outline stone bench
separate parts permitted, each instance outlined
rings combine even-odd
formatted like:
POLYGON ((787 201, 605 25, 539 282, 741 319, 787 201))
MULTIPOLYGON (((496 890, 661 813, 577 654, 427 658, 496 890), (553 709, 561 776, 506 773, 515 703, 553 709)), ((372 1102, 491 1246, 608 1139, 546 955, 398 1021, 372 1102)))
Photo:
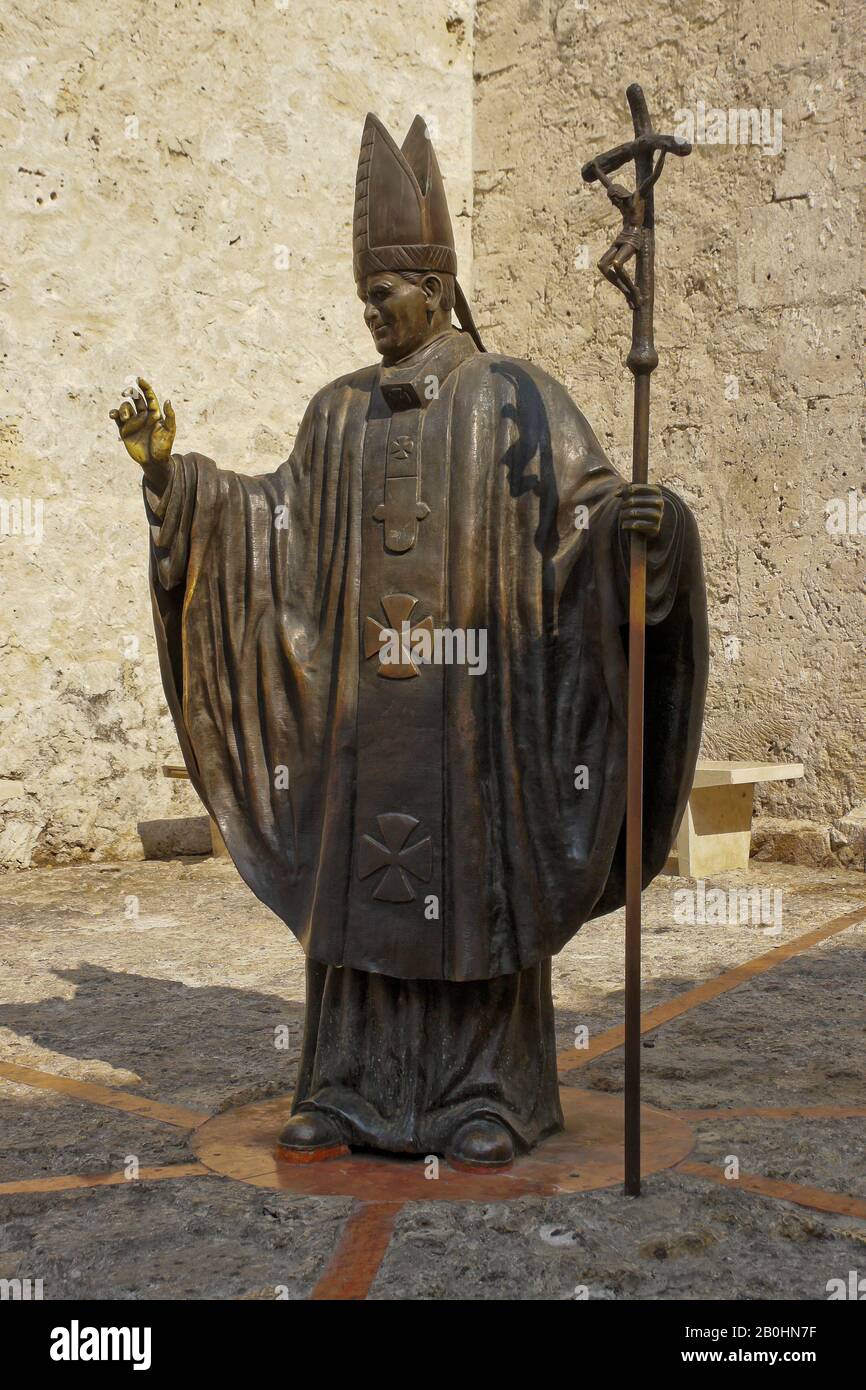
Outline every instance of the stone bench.
MULTIPOLYGON (((226 858, 230 857, 218 826, 214 820, 208 816, 213 856, 219 858, 226 858)), ((162 770, 163 776, 172 779, 189 780, 189 774, 184 764, 164 764, 162 770)))
POLYGON ((751 827, 755 785, 763 782, 798 779, 804 775, 804 765, 799 763, 755 763, 742 760, 699 760, 687 806, 676 840, 663 872, 691 878, 700 878, 722 871, 748 868, 751 842, 751 827))

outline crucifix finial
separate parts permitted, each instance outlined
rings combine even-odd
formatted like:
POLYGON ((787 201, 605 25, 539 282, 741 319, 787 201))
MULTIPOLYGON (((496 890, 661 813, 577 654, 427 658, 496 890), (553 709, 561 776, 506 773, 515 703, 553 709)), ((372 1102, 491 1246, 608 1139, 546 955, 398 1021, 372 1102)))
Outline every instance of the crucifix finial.
POLYGON ((615 239, 598 263, 599 270, 625 297, 630 308, 637 314, 643 309, 648 311, 651 337, 651 314, 654 285, 651 246, 647 244, 654 227, 653 186, 661 175, 667 154, 688 155, 693 147, 679 136, 660 134, 653 129, 643 91, 638 84, 631 84, 626 93, 633 120, 635 138, 601 154, 584 165, 580 173, 585 183, 600 182, 622 218, 622 226, 615 239), (609 175, 631 160, 635 165, 635 188, 631 190, 611 180, 609 175), (634 282, 624 268, 633 257, 637 257, 637 269, 634 282))

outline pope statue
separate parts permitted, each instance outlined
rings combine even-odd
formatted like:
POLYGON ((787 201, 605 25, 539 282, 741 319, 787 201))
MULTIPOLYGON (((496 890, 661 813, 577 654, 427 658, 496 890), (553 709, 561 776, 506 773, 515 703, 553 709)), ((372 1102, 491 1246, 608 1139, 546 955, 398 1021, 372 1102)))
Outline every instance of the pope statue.
POLYGON ((624 484, 564 388, 533 364, 484 350, 461 288, 442 176, 423 120, 416 116, 401 149, 372 114, 363 129, 355 195, 353 276, 379 360, 323 387, 306 410, 291 455, 275 472, 253 477, 220 468, 202 454, 174 454, 175 413, 139 378, 141 396, 111 412, 127 451, 141 465, 150 536, 152 598, 162 677, 189 774, 247 885, 290 927, 306 953, 306 1022, 292 1115, 278 1139, 282 1157, 309 1160, 351 1147, 440 1155, 468 1168, 501 1168, 560 1127, 550 960, 587 921, 623 904, 629 532, 648 537, 644 881, 661 870, 684 810, 698 750, 707 664, 706 604, 697 528, 684 502, 665 488, 624 484))

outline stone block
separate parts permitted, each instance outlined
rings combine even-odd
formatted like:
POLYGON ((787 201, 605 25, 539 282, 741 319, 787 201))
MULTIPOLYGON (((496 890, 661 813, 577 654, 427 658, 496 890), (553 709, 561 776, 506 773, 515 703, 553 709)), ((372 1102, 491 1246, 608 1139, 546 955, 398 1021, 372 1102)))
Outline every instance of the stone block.
POLYGON ((770 817, 763 817, 754 819, 752 830, 752 858, 815 867, 825 867, 837 863, 831 845, 829 827, 810 820, 793 820, 770 817))

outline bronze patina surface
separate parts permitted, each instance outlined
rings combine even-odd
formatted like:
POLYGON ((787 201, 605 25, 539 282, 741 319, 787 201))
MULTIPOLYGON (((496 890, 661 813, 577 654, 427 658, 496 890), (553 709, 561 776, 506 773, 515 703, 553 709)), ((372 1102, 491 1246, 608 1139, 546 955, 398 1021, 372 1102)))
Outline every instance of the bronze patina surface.
POLYGON ((706 606, 697 527, 686 505, 670 490, 624 483, 564 388, 534 364, 485 351, 460 288, 442 176, 423 122, 417 117, 401 149, 373 115, 365 124, 358 169, 353 252, 357 289, 380 360, 325 386, 309 404, 289 460, 272 474, 248 478, 199 455, 174 453, 175 415, 141 379, 141 398, 112 411, 127 450, 142 467, 151 542, 151 588, 163 682, 189 773, 245 882, 290 926, 307 953, 307 1017, 294 1110, 279 1139, 302 1155, 345 1145, 404 1153, 446 1153, 460 1165, 498 1168, 563 1126, 556 1075, 549 960, 586 921, 624 903, 628 660, 623 635, 629 612, 629 534, 647 540, 646 745, 644 882, 661 870, 685 805, 699 746, 707 657, 706 606))
MULTIPOLYGON (((585 182, 600 181, 623 218, 623 227, 599 263, 599 270, 623 294, 632 313, 632 341, 627 363, 634 379, 632 485, 636 495, 649 499, 653 491, 648 485, 650 378, 658 363, 653 327, 655 276, 655 225, 653 188, 662 173, 667 152, 686 157, 691 151, 689 143, 678 137, 661 135, 653 129, 643 91, 638 84, 632 84, 626 91, 636 138, 590 161, 581 172, 585 182), (633 159, 635 167, 635 191, 612 183, 607 174, 633 159), (624 267, 631 257, 636 257, 636 284, 624 267)), ((644 854, 646 633, 647 617, 647 535, 637 527, 630 536, 627 740, 625 1025, 625 1191, 633 1196, 640 1193, 640 1083, 641 893, 646 883, 644 854)))

